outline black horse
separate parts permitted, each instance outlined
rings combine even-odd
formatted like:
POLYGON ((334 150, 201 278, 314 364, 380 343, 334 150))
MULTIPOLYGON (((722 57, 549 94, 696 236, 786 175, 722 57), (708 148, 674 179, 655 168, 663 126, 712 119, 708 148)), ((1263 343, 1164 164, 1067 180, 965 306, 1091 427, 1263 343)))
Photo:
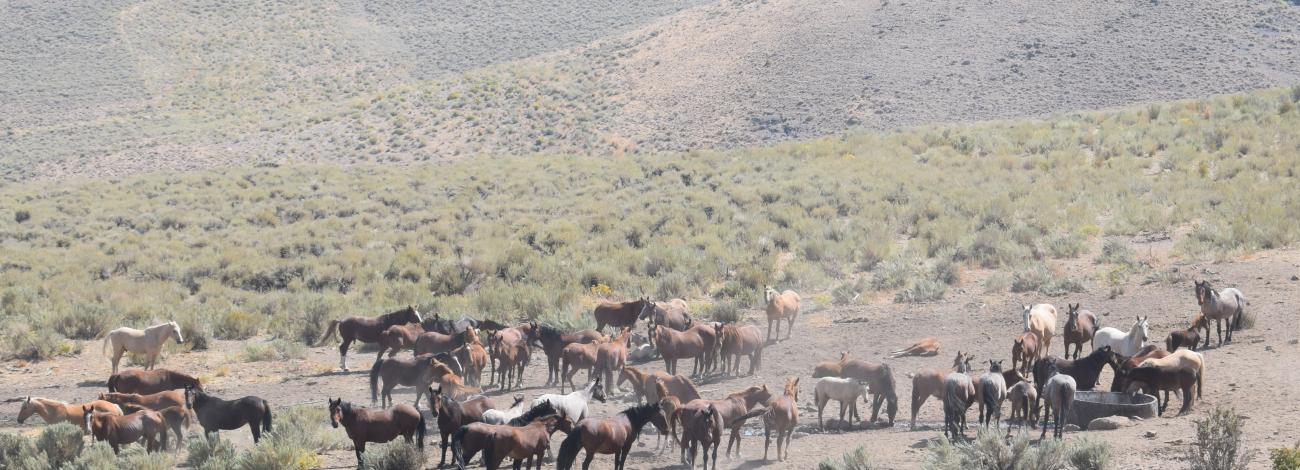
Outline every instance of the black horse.
POLYGON ((229 401, 212 396, 191 386, 187 386, 185 390, 186 407, 193 410, 206 435, 223 430, 234 430, 246 425, 250 427, 255 443, 259 441, 263 431, 270 432, 272 428, 272 413, 268 402, 262 398, 251 396, 229 401))
POLYGON ((1077 384, 1077 389, 1081 391, 1093 390, 1098 384, 1101 371, 1108 364, 1118 378, 1121 362, 1118 355, 1108 345, 1095 350, 1087 356, 1081 359, 1071 360, 1062 359, 1054 356, 1050 356, 1035 363, 1032 372, 1040 400, 1044 399, 1042 392, 1042 387, 1050 376, 1049 365, 1054 366, 1059 373, 1073 377, 1077 384))

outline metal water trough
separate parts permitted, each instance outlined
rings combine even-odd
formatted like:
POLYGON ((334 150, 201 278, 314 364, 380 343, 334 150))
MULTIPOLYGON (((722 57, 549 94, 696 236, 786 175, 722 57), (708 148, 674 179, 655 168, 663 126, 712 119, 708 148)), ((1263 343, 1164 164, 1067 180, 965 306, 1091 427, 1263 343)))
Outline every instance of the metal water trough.
POLYGON ((1096 391, 1077 391, 1075 397, 1068 422, 1077 425, 1082 429, 1087 429, 1088 423, 1097 418, 1112 416, 1137 417, 1144 419, 1149 419, 1157 416, 1157 397, 1145 394, 1132 394, 1116 392, 1096 391))

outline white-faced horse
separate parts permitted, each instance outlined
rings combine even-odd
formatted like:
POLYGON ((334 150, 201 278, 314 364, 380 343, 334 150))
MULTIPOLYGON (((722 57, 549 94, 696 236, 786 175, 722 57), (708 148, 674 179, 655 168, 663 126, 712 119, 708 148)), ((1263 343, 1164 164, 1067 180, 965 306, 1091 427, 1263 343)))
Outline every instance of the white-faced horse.
POLYGON ((582 389, 564 395, 556 394, 544 394, 535 399, 531 405, 535 407, 545 402, 549 402, 561 416, 575 423, 585 418, 588 413, 588 404, 593 398, 603 403, 606 402, 600 376, 598 377, 582 389))
POLYGON ((1135 323, 1126 334, 1113 327, 1104 327, 1098 330, 1094 337, 1094 351, 1109 346, 1116 353, 1122 356, 1131 357, 1141 350, 1149 338, 1149 332, 1147 318, 1143 317, 1136 317, 1135 323))
POLYGON ((1226 338, 1226 342, 1231 342, 1234 330, 1239 329, 1247 300, 1239 290, 1234 288, 1228 288, 1216 292, 1210 285, 1208 281, 1196 281, 1195 292, 1202 313, 1207 321, 1204 347, 1209 347, 1209 337, 1208 320, 1215 320, 1220 346, 1225 342, 1224 334, 1223 321, 1227 320, 1228 325, 1226 338))
POLYGON ((145 355, 147 359, 145 370, 150 370, 154 367, 163 346, 169 338, 175 338, 177 344, 183 343, 183 338, 179 327, 176 322, 170 321, 140 330, 127 327, 120 327, 109 332, 104 339, 103 352, 107 356, 108 349, 112 349, 112 374, 118 373, 120 359, 125 352, 131 352, 145 355))

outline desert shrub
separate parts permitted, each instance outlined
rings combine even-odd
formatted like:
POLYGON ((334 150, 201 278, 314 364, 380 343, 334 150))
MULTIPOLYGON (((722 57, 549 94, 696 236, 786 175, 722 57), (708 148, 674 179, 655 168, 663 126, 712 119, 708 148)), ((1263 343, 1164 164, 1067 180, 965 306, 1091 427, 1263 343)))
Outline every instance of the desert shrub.
POLYGON ((301 359, 305 354, 305 348, 302 344, 282 339, 274 339, 270 341, 246 345, 241 353, 241 359, 245 362, 257 362, 280 361, 295 359, 301 359))
POLYGON ((326 410, 317 407, 297 406, 278 413, 274 430, 257 445, 243 452, 235 459, 233 467, 242 469, 301 470, 319 467, 321 463, 319 453, 343 447, 347 441, 345 436, 330 429, 327 424, 329 420, 326 410))
POLYGON ((1188 459, 1193 470, 1229 470, 1246 468, 1253 455, 1241 446, 1244 433, 1244 418, 1231 409, 1216 406, 1206 419, 1195 420, 1196 437, 1188 451, 1188 459))
POLYGON ((686 274, 679 272, 673 272, 658 278, 655 290, 655 298, 660 299, 667 299, 687 297, 690 295, 689 285, 690 281, 686 274))
POLYGON ((863 277, 843 282, 834 287, 831 292, 832 297, 831 302, 834 305, 849 305, 854 303, 868 286, 868 281, 863 277))
POLYGON ((241 310, 230 310, 218 315, 213 325, 213 334, 217 339, 232 340, 244 340, 256 335, 262 321, 256 314, 241 310))
POLYGON ((425 461, 423 452, 414 445, 401 441, 368 447, 364 455, 364 470, 401 470, 423 468, 425 461))
POLYGON ((871 283, 872 287, 878 290, 893 289, 903 287, 907 282, 915 273, 917 269, 916 263, 910 259, 900 257, 896 257, 882 262, 876 267, 871 283))
POLYGON ((0 433, 0 469, 9 470, 15 470, 33 468, 48 468, 48 462, 43 457, 32 439, 17 433, 0 433))
POLYGON ((864 446, 859 446, 852 451, 845 453, 839 459, 827 458, 818 463, 818 470, 870 470, 875 467, 872 463, 870 456, 864 446))
POLYGON ((1068 460, 1072 468, 1076 470, 1108 470, 1114 467, 1111 460, 1113 453, 1110 445, 1102 441, 1086 438, 1081 438, 1070 445, 1068 452, 1068 460))
POLYGON ((1064 258, 1076 258, 1086 250, 1085 239, 1082 235, 1071 233, 1054 236, 1048 240, 1046 248, 1048 254, 1053 258, 1061 259, 1064 258))
POLYGON ((1295 446, 1288 448, 1276 448, 1270 450, 1270 456, 1273 470, 1300 470, 1300 443, 1295 446))
POLYGON ((16 210, 14 214, 14 219, 16 223, 22 223, 30 219, 31 215, 29 211, 25 210, 16 210))
POLYGON ((176 320, 181 329, 181 333, 190 349, 197 351, 207 350, 210 345, 210 340, 213 334, 212 330, 212 326, 198 315, 191 313, 186 313, 176 320))
POLYGON ((704 318, 710 321, 727 322, 735 322, 740 320, 742 316, 736 304, 732 302, 723 301, 725 302, 717 302, 707 307, 702 313, 704 318))
POLYGON ((82 429, 78 426, 70 423, 59 423, 45 427, 37 439, 37 447, 44 453, 51 468, 58 468, 65 463, 72 462, 82 451, 84 446, 82 429))
POLYGON ((82 340, 94 339, 108 330, 118 317, 100 305, 87 305, 75 306, 59 312, 52 314, 52 324, 55 330, 67 338, 82 340))
POLYGON ((169 452, 164 452, 148 453, 142 445, 134 444, 123 449, 121 453, 117 456, 117 462, 118 468, 123 468, 135 470, 169 470, 173 467, 176 454, 169 452))
POLYGON ((5 347, 1 351, 7 351, 7 358, 35 361, 46 360, 59 354, 73 351, 74 347, 68 344, 66 340, 50 329, 33 330, 29 325, 18 323, 11 323, 3 338, 5 347))
POLYGON ((922 467, 931 470, 985 469, 994 470, 1008 469, 1025 470, 1055 470, 1067 467, 1066 463, 1071 457, 1070 449, 1059 441, 1045 440, 1035 447, 1031 445, 1031 438, 1028 433, 1022 432, 1015 435, 1008 444, 1004 442, 1002 436, 995 433, 980 430, 974 440, 961 443, 953 443, 945 437, 941 437, 936 445, 931 446, 922 467))
POLYGON ((984 287, 984 291, 987 293, 1003 293, 1007 291, 1011 288, 1012 282, 1011 276, 1005 273, 999 272, 991 275, 985 280, 984 287))
POLYGON ((1096 260, 1097 263, 1103 263, 1127 266, 1132 266, 1137 264, 1135 255, 1132 249, 1123 241, 1115 238, 1111 238, 1106 240, 1103 244, 1101 255, 1096 260))
POLYGON ((1038 292, 1045 295, 1054 296, 1069 293, 1083 292, 1085 289, 1081 282, 1076 279, 1065 277, 1057 277, 1050 269, 1043 265, 1036 264, 1018 268, 1013 272, 1010 287, 1012 292, 1038 292))
POLYGON ((904 289, 897 292, 893 301, 900 303, 920 303, 941 300, 946 293, 947 285, 943 283, 930 279, 917 279, 904 289))
POLYGON ((960 267, 957 262, 949 257, 942 257, 935 260, 930 269, 930 277, 933 281, 947 285, 956 285, 960 283, 961 279, 960 267))
POLYGON ((204 468, 207 463, 212 462, 211 468, 217 468, 216 464, 228 465, 234 458, 236 454, 234 446, 228 441, 221 438, 219 434, 213 434, 207 437, 202 436, 188 440, 186 466, 193 468, 204 468))

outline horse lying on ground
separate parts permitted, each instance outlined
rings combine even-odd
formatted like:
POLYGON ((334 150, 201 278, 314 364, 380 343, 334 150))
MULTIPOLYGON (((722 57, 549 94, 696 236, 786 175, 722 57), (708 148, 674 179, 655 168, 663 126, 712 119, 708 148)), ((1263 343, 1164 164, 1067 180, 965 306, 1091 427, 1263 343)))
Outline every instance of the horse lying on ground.
POLYGON ((927 337, 906 348, 894 351, 889 354, 889 358, 895 358, 909 356, 936 356, 939 352, 939 340, 935 337, 927 337))

